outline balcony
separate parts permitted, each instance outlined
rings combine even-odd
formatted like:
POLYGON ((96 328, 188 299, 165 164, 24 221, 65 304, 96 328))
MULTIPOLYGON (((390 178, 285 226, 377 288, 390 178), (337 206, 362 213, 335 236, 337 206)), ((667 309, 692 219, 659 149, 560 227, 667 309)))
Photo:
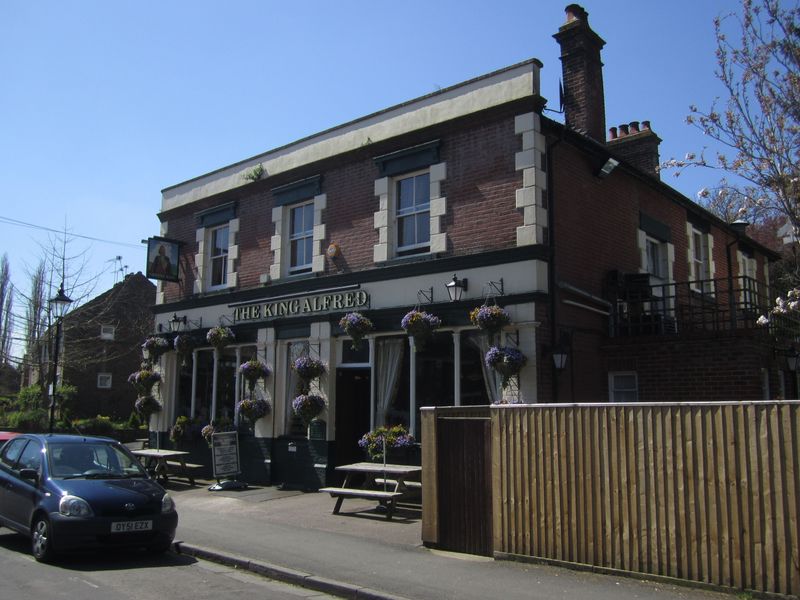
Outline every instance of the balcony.
MULTIPOLYGON (((738 330, 767 329, 757 324, 758 317, 767 313, 772 305, 766 283, 744 276, 729 278, 654 284, 649 274, 631 274, 620 277, 615 276, 607 291, 612 307, 611 336, 675 335, 696 332, 718 333, 738 330)), ((771 317, 769 332, 779 338, 797 338, 800 334, 800 319, 792 316, 771 317)))

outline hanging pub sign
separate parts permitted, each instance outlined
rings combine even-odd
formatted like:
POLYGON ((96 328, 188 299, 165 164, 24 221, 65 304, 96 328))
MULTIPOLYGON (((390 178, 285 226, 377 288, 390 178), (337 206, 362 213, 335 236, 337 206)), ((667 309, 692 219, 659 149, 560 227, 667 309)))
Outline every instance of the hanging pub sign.
POLYGON ((301 316, 313 314, 340 311, 349 311, 369 307, 370 297, 366 291, 360 290, 334 291, 313 295, 293 297, 277 300, 264 300, 254 303, 231 305, 233 309, 233 318, 235 322, 271 320, 275 318, 301 316))
POLYGON ((147 240, 147 258, 146 277, 152 279, 177 282, 179 279, 178 275, 179 253, 181 242, 159 237, 152 237, 147 240))

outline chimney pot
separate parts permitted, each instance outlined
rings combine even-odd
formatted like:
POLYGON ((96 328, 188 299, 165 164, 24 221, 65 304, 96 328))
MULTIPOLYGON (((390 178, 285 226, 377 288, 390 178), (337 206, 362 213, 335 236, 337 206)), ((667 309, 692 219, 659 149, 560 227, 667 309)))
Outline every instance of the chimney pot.
POLYGON ((632 133, 638 133, 639 131, 639 122, 637 121, 631 121, 629 125, 631 134, 632 133))
POLYGON ((620 124, 619 127, 620 133, 619 137, 624 137, 628 135, 629 131, 629 126, 626 124, 620 124))
POLYGON ((569 23, 575 20, 579 20, 586 21, 587 12, 580 5, 576 4, 569 4, 565 9, 567 21, 565 22, 569 23))
POLYGON ((648 120, 644 120, 643 122, 642 120, 642 125, 643 129, 648 130, 650 130, 650 121, 648 120))
POLYGON ((617 129, 616 127, 612 127, 609 129, 610 139, 617 139, 617 129))

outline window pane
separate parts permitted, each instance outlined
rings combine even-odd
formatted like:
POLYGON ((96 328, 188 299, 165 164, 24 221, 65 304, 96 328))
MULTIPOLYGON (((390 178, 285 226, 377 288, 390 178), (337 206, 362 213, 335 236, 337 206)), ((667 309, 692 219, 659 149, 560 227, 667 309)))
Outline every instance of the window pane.
POLYGON ((407 178, 399 181, 397 186, 398 194, 398 200, 397 204, 398 208, 398 212, 403 212, 414 207, 414 182, 413 178, 407 178))
POLYGON ((425 212, 417 215, 415 219, 416 221, 416 238, 415 243, 419 244, 429 242, 430 232, 429 213, 425 212))
POLYGON ((429 205, 429 197, 430 191, 429 174, 425 173, 414 178, 415 186, 415 203, 417 207, 420 207, 429 205))
POLYGON ((413 215, 412 217, 405 217, 399 220, 398 237, 399 235, 398 244, 400 248, 414 244, 415 222, 413 215))
POLYGON ((227 261, 226 257, 218 257, 212 260, 211 286, 216 286, 223 285, 226 280, 226 271, 227 261))
POLYGON ((228 243, 228 227, 223 227, 213 231, 212 240, 212 250, 215 256, 223 253, 227 253, 228 243))

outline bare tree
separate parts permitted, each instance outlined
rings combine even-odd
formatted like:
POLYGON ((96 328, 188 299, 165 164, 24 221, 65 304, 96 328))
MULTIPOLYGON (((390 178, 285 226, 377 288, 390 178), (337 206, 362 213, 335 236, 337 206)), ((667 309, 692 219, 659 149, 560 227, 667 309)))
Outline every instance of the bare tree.
POLYGON ((10 360, 13 335, 13 287, 10 281, 10 266, 7 254, 4 253, 0 261, 0 364, 8 364, 10 360))
POLYGON ((729 14, 715 19, 717 68, 715 74, 726 90, 727 97, 715 100, 707 111, 692 105, 686 121, 720 144, 722 148, 713 159, 706 158, 705 150, 698 156, 689 153, 684 160, 671 159, 661 167, 682 169, 691 166, 718 169, 735 178, 740 184, 723 180, 714 192, 703 190, 699 194, 709 207, 724 218, 743 218, 756 221, 770 214, 780 214, 789 220, 796 230, 800 229, 800 24, 800 4, 785 0, 742 0, 740 14, 729 14))

